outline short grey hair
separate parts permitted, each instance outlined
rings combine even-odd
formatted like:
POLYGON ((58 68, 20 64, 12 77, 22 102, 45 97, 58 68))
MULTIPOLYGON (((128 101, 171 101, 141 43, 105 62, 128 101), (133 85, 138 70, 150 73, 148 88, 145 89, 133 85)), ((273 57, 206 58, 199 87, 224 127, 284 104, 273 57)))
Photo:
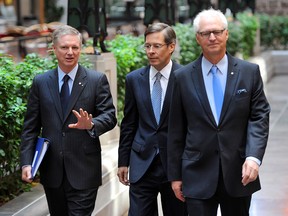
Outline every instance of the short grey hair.
POLYGON ((176 34, 172 27, 171 28, 168 24, 162 23, 158 22, 160 23, 154 23, 149 25, 146 30, 144 34, 145 39, 146 41, 146 36, 152 33, 158 32, 162 32, 163 30, 164 39, 166 44, 175 43, 176 45, 176 34))
POLYGON ((61 36, 68 35, 75 35, 79 37, 79 42, 81 46, 82 40, 82 34, 76 29, 68 25, 62 25, 57 28, 57 29, 53 31, 52 38, 52 43, 55 45, 58 41, 61 36))
POLYGON ((223 28, 228 29, 228 22, 226 17, 220 10, 216 10, 212 8, 204 10, 197 14, 195 18, 194 17, 193 26, 194 32, 197 33, 199 31, 200 27, 200 22, 201 18, 210 17, 217 17, 221 19, 223 26, 223 28))

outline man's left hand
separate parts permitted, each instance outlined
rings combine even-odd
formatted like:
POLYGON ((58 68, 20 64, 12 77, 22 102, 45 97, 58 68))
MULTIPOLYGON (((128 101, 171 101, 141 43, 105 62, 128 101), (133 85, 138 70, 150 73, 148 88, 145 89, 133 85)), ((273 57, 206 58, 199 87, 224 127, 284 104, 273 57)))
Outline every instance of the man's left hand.
POLYGON ((92 129, 93 125, 92 118, 92 114, 88 114, 88 112, 83 110, 81 107, 78 113, 76 110, 72 110, 73 113, 76 117, 78 121, 74 124, 69 124, 68 127, 71 128, 80 129, 84 129, 88 130, 92 129))
POLYGON ((249 159, 245 161, 242 167, 242 183, 245 187, 248 183, 255 181, 258 175, 259 169, 259 165, 254 161, 249 159))

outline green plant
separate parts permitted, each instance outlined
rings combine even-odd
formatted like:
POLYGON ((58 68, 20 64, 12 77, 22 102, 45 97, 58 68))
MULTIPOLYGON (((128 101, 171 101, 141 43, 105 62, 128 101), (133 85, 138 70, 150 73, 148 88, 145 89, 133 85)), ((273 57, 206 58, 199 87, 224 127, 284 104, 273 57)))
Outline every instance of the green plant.
POLYGON ((20 139, 19 135, 21 132, 23 116, 23 112, 25 111, 25 102, 24 102, 20 91, 18 90, 21 85, 21 80, 15 72, 17 69, 14 64, 13 59, 5 56, 0 56, 0 77, 1 75, 0 84, 0 141, 0 177, 1 181, 0 190, 0 203, 5 201, 7 198, 7 194, 15 195, 22 186, 20 179, 9 179, 19 168, 19 145, 20 139), (7 186, 8 182, 14 186, 11 188, 7 186))
POLYGON ((232 55, 236 55, 238 53, 242 52, 241 47, 240 49, 239 44, 241 40, 242 29, 239 27, 240 23, 238 22, 233 22, 232 21, 228 22, 229 37, 227 43, 227 51, 232 55))
POLYGON ((260 32, 261 38, 260 36, 261 46, 267 49, 287 49, 288 43, 288 17, 286 16, 279 16, 273 15, 273 16, 265 14, 256 14, 259 20, 260 24, 260 32))
POLYGON ((179 62, 180 64, 185 65, 191 62, 197 58, 200 54, 201 52, 201 48, 198 44, 196 40, 196 37, 193 28, 194 27, 190 24, 185 24, 177 23, 173 28, 175 31, 177 36, 177 40, 180 47, 180 55, 175 57, 179 62))
POLYGON ((257 29, 258 29, 259 25, 257 17, 256 17, 251 14, 247 12, 242 12, 244 13, 237 13, 236 17, 238 22, 241 24, 239 26, 241 30, 239 41, 239 46, 240 50, 243 55, 244 59, 246 59, 252 55, 253 55, 253 50, 255 42, 257 29))
POLYGON ((117 99, 118 103, 117 105, 118 111, 118 122, 122 122, 124 106, 125 88, 125 76, 130 72, 144 66, 148 64, 147 60, 146 55, 142 47, 144 43, 144 36, 136 37, 129 35, 117 35, 115 39, 110 41, 106 41, 107 49, 113 53, 116 59, 117 63, 117 90, 118 95, 117 99))

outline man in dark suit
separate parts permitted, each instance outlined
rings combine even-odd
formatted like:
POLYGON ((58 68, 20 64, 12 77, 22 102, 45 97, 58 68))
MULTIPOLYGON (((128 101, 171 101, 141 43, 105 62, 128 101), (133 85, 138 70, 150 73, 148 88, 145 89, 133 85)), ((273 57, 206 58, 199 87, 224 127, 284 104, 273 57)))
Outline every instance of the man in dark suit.
POLYGON ((102 173, 101 172, 101 148, 99 138, 100 135, 114 128, 116 124, 115 109, 113 103, 108 81, 105 74, 87 69, 78 64, 81 48, 82 36, 77 30, 64 24, 53 32, 53 46, 54 52, 58 61, 58 67, 34 78, 30 93, 24 124, 22 137, 21 148, 22 181, 31 182, 31 167, 35 146, 35 141, 39 134, 51 141, 50 145, 46 154, 40 167, 40 178, 45 190, 47 200, 51 216, 85 215, 90 216, 94 208, 98 188, 101 184, 102 173), (63 93, 65 84, 67 88, 65 101, 62 101, 63 93), (65 81, 65 75, 68 79, 65 81))
POLYGON ((169 76, 175 70, 181 67, 180 65, 171 61, 171 56, 174 51, 176 42, 176 35, 173 29, 165 23, 156 23, 149 26, 145 33, 145 42, 144 46, 150 65, 134 71, 130 73, 126 76, 126 88, 124 116, 121 126, 120 143, 119 148, 118 175, 120 182, 126 185, 130 185, 130 201, 129 216, 149 216, 158 215, 157 206, 157 197, 160 191, 163 213, 167 216, 185 215, 185 204, 177 199, 172 190, 171 185, 167 180, 167 141, 168 119, 171 91, 173 83, 169 76), (159 97, 155 101, 155 91, 159 97), (129 181, 128 178, 128 166, 129 168, 129 181), (160 89, 160 95, 158 90, 160 89))
POLYGON ((217 216, 217 208, 220 203, 222 216, 239 216, 249 215, 249 210, 252 193, 261 189, 258 176, 259 167, 262 161, 267 143, 269 128, 269 118, 270 108, 263 90, 263 84, 260 73, 259 66, 233 57, 226 52, 226 43, 228 39, 228 26, 226 18, 220 11, 209 9, 201 12, 196 16, 193 25, 196 35, 196 39, 202 49, 203 54, 196 60, 176 71, 173 75, 174 82, 169 119, 168 140, 168 178, 172 183, 173 190, 178 199, 186 201, 189 215, 206 216, 217 216))

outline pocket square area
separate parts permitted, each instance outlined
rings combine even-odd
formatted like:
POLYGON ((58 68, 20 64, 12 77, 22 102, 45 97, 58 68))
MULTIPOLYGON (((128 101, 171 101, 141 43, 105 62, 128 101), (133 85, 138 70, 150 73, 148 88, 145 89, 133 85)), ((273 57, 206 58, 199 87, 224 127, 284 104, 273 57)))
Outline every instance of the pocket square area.
POLYGON ((237 90, 237 93, 238 95, 243 93, 247 93, 247 90, 245 89, 241 89, 237 90))

